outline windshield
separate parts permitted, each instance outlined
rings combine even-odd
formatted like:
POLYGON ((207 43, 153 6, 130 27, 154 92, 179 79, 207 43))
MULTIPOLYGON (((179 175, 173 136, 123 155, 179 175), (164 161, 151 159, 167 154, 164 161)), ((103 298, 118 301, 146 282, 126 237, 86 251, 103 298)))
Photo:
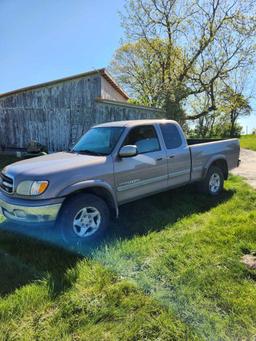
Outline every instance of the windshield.
POLYGON ((123 130, 123 127, 100 127, 96 128, 91 128, 79 141, 72 150, 73 152, 89 154, 96 155, 109 155, 112 151, 116 145, 118 141, 123 130))

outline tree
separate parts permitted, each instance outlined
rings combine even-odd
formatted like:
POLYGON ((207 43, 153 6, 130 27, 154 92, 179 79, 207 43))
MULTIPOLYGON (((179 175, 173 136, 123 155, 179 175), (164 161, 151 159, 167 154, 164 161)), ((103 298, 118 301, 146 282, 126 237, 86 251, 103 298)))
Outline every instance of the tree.
POLYGON ((231 71, 249 66, 254 61, 256 24, 255 17, 255 3, 251 0, 182 0, 127 0, 126 10, 122 17, 122 23, 125 30, 127 42, 117 51, 112 64, 112 71, 122 85, 129 89, 134 88, 132 92, 134 96, 141 99, 144 104, 150 105, 157 103, 170 114, 186 120, 197 119, 217 110, 216 94, 221 83, 227 80, 231 71), (199 96, 204 97, 206 105, 198 114, 184 114, 184 105, 190 99, 199 96), (130 68, 124 67, 127 62, 130 68))
MULTIPOLYGON (((245 86, 250 85, 250 75, 243 71, 246 70, 236 70, 229 74, 228 82, 224 81, 219 84, 218 89, 215 94, 216 101, 218 102, 218 108, 215 112, 199 118, 194 133, 203 137, 212 137, 216 136, 235 137, 241 134, 241 127, 238 123, 239 118, 250 115, 252 109, 249 103, 250 96, 245 86)), ((204 104, 201 103, 201 99, 199 97, 197 101, 191 104, 195 113, 199 113, 204 104)), ((249 88, 254 88, 250 86, 249 88)))
POLYGON ((116 52, 110 68, 117 76, 120 83, 128 90, 130 94, 138 100, 141 104, 153 106, 162 106, 163 92, 165 90, 164 80, 167 72, 166 66, 164 66, 158 61, 156 51, 164 55, 166 52, 166 43, 161 39, 156 39, 152 40, 150 46, 145 39, 140 39, 135 42, 123 44, 116 52))
POLYGON ((172 81, 166 81, 170 72, 174 69, 182 68, 182 64, 178 64, 178 61, 182 60, 182 51, 176 48, 172 47, 172 54, 175 59, 170 60, 168 68, 165 63, 160 63, 156 55, 160 53, 164 55, 167 53, 168 44, 166 40, 160 39, 151 40, 150 46, 145 39, 140 39, 135 42, 123 44, 116 52, 111 65, 111 72, 115 74, 118 80, 135 99, 131 101, 145 105, 163 108, 167 113, 166 117, 174 119, 177 118, 184 121, 185 114, 180 101, 175 101, 171 99, 183 97, 184 88, 180 88, 172 81))
POLYGON ((237 137, 241 136, 242 126, 235 122, 232 128, 233 135, 230 135, 231 127, 231 123, 227 115, 222 113, 217 113, 209 115, 202 117, 200 117, 197 124, 192 132, 193 137, 210 138, 218 138, 237 137))
POLYGON ((194 134, 197 137, 206 138, 210 138, 215 136, 216 130, 215 132, 215 127, 218 121, 219 116, 215 114, 214 114, 209 115, 200 117, 196 126, 195 125, 194 134))
POLYGON ((232 137, 236 137, 236 129, 238 118, 251 115, 250 114, 252 109, 247 98, 245 98, 243 94, 237 92, 232 88, 228 86, 227 86, 224 93, 223 94, 223 102, 221 106, 223 108, 221 108, 224 113, 229 116, 230 126, 229 136, 232 137))

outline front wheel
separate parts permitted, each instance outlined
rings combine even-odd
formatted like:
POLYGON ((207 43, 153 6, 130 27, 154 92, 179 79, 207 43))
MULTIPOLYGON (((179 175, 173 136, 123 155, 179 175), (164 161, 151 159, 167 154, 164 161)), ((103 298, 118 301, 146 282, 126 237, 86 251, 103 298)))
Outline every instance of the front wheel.
POLYGON ((96 241, 102 238, 108 226, 110 214, 108 206, 102 199, 92 194, 79 194, 70 198, 65 202, 60 214, 60 216, 57 223, 61 231, 63 239, 66 243, 74 245, 80 245, 92 241, 96 241))
POLYGON ((212 196, 216 196, 220 194, 222 192, 224 184, 224 176, 222 171, 219 167, 215 166, 211 166, 213 167, 210 167, 204 180, 198 184, 198 187, 201 192, 208 194, 212 196))

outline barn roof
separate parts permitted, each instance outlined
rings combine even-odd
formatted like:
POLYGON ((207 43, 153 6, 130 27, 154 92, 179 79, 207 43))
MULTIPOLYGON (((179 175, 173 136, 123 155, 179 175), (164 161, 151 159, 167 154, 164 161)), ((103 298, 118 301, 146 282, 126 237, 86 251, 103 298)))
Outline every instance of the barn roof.
POLYGON ((3 97, 10 95, 14 95, 19 93, 36 89, 43 87, 54 85, 63 82, 78 79, 84 77, 96 75, 100 75, 106 79, 114 88, 115 90, 121 94, 124 98, 128 100, 130 98, 129 97, 126 92, 122 89, 105 68, 94 70, 88 72, 82 73, 75 75, 59 79, 38 84, 14 90, 4 93, 0 94, 0 98, 3 97))

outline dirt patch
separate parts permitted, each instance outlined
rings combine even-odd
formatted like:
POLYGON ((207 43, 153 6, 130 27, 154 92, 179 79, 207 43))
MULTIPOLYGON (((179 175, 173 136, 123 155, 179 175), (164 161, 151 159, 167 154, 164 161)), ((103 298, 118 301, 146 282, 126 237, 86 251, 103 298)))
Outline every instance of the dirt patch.
POLYGON ((256 269, 256 255, 254 254, 247 254, 242 257, 241 262, 247 266, 248 268, 252 269, 256 269))
POLYGON ((232 170, 231 173, 241 176, 253 187, 256 188, 256 152, 254 151, 249 150, 245 149, 241 149, 240 155, 241 163, 239 167, 232 170))

